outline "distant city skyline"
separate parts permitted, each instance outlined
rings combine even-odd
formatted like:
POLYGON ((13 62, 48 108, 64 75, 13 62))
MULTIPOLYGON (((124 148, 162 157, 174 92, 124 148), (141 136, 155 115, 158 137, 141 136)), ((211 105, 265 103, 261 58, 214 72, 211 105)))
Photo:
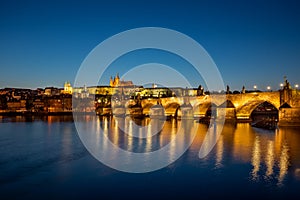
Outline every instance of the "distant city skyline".
MULTIPOLYGON (((183 33, 194 39, 205 48, 216 64, 223 78, 225 86, 229 85, 231 90, 241 90, 244 85, 248 89, 253 89, 255 84, 259 90, 266 90, 269 85, 273 91, 279 89, 285 75, 293 86, 300 83, 299 75, 300 71, 300 15, 298 11, 300 3, 295 1, 176 1, 111 1, 107 2, 87 1, 25 1, 9 1, 0 3, 0 43, 0 88, 11 87, 35 89, 39 87, 43 88, 48 86, 63 87, 64 81, 70 81, 73 86, 76 74, 82 62, 92 49, 109 37, 123 31, 134 28, 152 26, 169 28, 183 33)), ((109 85, 109 78, 119 72, 121 77, 134 66, 150 63, 159 63, 164 64, 183 72, 192 87, 196 87, 200 84, 204 85, 203 80, 192 71, 189 64, 168 53, 151 50, 146 50, 131 53, 115 61, 102 76, 99 85, 109 85)), ((145 84, 150 82, 141 76, 124 76, 132 79, 134 84, 145 84)), ((159 80, 164 80, 166 75, 160 72, 152 73, 159 80)), ((184 86, 184 81, 176 83, 170 82, 169 87, 184 86)))

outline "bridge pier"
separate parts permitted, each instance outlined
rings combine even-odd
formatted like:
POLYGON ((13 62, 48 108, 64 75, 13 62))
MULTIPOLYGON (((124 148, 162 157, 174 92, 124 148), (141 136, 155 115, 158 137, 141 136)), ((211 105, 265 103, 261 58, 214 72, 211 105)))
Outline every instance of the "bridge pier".
POLYGON ((126 112, 127 116, 128 114, 133 117, 139 117, 137 118, 142 117, 144 117, 143 110, 141 107, 137 106, 132 106, 134 107, 129 107, 126 112))
POLYGON ((222 115, 225 119, 226 120, 235 121, 236 119, 236 113, 235 108, 216 108, 216 117, 222 117, 222 115))
POLYGON ((162 105, 158 104, 153 106, 150 109, 150 118, 166 119, 164 118, 166 118, 165 114, 165 110, 162 105))
POLYGON ((126 114, 126 110, 125 106, 119 105, 121 106, 119 106, 112 107, 111 111, 112 109, 112 115, 114 116, 118 116, 116 117, 121 116, 125 116, 126 114))
POLYGON ((278 125, 281 126, 299 126, 300 124, 300 108, 281 108, 279 111, 279 121, 278 125))
POLYGON ((177 118, 186 119, 193 119, 194 117, 193 106, 192 108, 191 104, 185 104, 181 105, 177 110, 177 114, 176 116, 177 118))

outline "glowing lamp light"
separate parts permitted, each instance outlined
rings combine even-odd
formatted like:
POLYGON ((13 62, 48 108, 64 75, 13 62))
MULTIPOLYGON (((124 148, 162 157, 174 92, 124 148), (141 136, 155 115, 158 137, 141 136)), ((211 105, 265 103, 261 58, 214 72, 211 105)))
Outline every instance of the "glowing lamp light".
POLYGON ((256 91, 257 87, 255 84, 253 87, 256 91))
POLYGON ((298 83, 297 85, 296 83, 295 88, 297 88, 298 90, 299 86, 298 83))
POLYGON ((271 90, 271 87, 269 86, 267 86, 267 90, 271 90))

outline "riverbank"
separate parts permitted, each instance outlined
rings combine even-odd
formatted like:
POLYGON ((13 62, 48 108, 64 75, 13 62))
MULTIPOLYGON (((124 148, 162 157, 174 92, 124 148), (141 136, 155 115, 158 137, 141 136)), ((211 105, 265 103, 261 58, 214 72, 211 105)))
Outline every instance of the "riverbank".
POLYGON ((8 111, 6 112, 0 112, 0 116, 32 116, 30 115, 35 116, 44 116, 51 115, 55 116, 60 115, 72 115, 72 111, 55 112, 38 112, 22 111, 8 111))

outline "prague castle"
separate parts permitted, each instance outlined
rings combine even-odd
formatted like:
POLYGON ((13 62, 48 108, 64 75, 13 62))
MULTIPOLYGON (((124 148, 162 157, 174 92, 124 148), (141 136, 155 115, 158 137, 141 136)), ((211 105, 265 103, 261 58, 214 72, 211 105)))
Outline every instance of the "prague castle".
POLYGON ((110 79, 110 86, 113 87, 126 87, 133 86, 133 82, 132 81, 128 81, 120 80, 118 72, 116 76, 117 77, 112 78, 111 76, 110 79))

